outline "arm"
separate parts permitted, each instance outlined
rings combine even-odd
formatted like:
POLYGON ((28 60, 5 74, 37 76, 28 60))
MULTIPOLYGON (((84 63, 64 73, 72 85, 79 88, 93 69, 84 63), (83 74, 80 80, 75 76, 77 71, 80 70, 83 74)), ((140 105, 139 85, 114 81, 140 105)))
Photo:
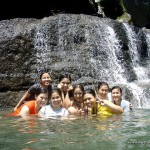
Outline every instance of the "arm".
POLYGON ((70 101, 69 91, 73 90, 72 89, 72 86, 68 85, 68 87, 66 95, 65 96, 62 89, 63 85, 61 82, 60 85, 59 83, 57 87, 61 89, 62 93, 62 101, 63 99, 62 103, 62 107, 67 108, 68 109, 72 104, 71 99, 70 101))
MULTIPOLYGON (((41 117, 45 116, 46 112, 47 114, 47 109, 46 108, 50 105, 45 105, 47 106, 43 106, 38 113, 39 116, 41 117)), ((49 107, 49 109, 50 109, 50 108, 49 107)))
POLYGON ((109 107, 113 113, 122 113, 125 111, 119 106, 114 104, 108 100, 101 100, 101 104, 100 102, 101 105, 109 107))
POLYGON ((69 96, 69 92, 68 91, 63 101, 63 105, 67 110, 71 105, 72 107, 72 102, 69 96))
POLYGON ((75 108, 71 106, 71 107, 68 108, 68 111, 70 115, 77 115, 78 113, 78 112, 75 108))
POLYGON ((26 105, 24 106, 23 106, 19 114, 21 117, 26 118, 29 114, 29 109, 26 105))
POLYGON ((131 109, 131 105, 130 107, 131 103, 130 102, 126 100, 122 100, 121 105, 122 109, 123 107, 124 112, 129 112, 131 109))
POLYGON ((65 107, 68 108, 71 106, 72 106, 74 99, 73 101, 73 97, 70 97, 70 93, 72 89, 73 90, 72 84, 71 86, 69 83, 66 95, 64 99, 65 107))
POLYGON ((20 100, 14 109, 14 111, 18 110, 16 109, 19 108, 23 101, 30 97, 31 94, 27 91, 20 100))

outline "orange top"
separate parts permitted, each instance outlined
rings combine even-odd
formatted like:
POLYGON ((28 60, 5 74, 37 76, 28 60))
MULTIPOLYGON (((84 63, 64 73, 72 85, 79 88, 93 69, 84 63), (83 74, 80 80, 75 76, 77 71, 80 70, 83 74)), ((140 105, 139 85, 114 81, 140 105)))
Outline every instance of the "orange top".
POLYGON ((36 114, 39 112, 36 111, 35 102, 36 104, 35 100, 30 100, 32 101, 29 101, 20 106, 16 111, 9 114, 6 114, 6 116, 15 116, 19 114, 23 106, 27 106, 29 109, 29 114, 36 114))

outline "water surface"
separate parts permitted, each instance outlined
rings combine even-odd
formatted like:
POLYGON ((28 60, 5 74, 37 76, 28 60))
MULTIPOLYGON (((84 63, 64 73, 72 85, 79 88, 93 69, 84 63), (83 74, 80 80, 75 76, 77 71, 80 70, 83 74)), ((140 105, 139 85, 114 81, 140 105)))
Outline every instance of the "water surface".
POLYGON ((150 149, 150 134, 149 136, 150 128, 150 118, 149 120, 150 112, 148 109, 135 109, 128 114, 116 115, 109 118, 104 118, 96 116, 90 117, 86 117, 63 119, 41 119, 37 117, 33 117, 29 120, 25 120, 19 117, 5 117, 2 115, 6 112, 0 112, 0 149, 3 150, 78 150, 110 150, 135 150, 145 150, 150 149))

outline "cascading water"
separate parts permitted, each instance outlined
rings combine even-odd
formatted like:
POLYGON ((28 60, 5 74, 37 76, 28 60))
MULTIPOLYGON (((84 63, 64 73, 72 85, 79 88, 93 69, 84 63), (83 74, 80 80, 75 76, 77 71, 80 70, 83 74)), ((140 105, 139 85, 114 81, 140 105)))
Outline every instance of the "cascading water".
POLYGON ((128 43, 129 51, 131 58, 133 68, 137 76, 138 81, 139 80, 148 79, 148 76, 146 71, 147 69, 142 67, 141 65, 140 67, 139 61, 140 63, 139 57, 140 59, 140 55, 138 51, 138 40, 139 40, 136 34, 132 28, 132 27, 125 23, 123 23, 123 25, 125 28, 127 35, 128 39, 128 43))
MULTIPOLYGON (((26 20, 22 22, 24 20, 16 20, 15 24, 19 27, 15 34, 16 29, 12 27, 13 22, 6 25, 7 30, 1 29, 2 51, 2 59, 1 63, 6 62, 7 67, 1 69, 8 77, 6 81, 4 77, 2 84, 4 89, 8 89, 9 85, 19 91, 20 87, 24 86, 23 89, 27 88, 32 80, 32 83, 38 79, 40 72, 44 70, 52 73, 53 80, 53 84, 58 84, 58 79, 60 74, 69 73, 71 74, 73 80, 72 85, 80 83, 88 87, 97 88, 97 83, 100 81, 104 81, 108 82, 110 86, 119 85, 123 88, 123 97, 133 103, 134 107, 141 108, 150 108, 150 70, 149 72, 150 64, 150 32, 146 29, 140 29, 125 23, 118 22, 105 18, 101 18, 93 16, 84 15, 61 14, 54 16, 37 20, 26 20), (7 31, 13 33, 13 42, 10 40, 9 33, 5 33, 7 31), (16 75, 22 73, 19 82, 17 76, 10 76, 14 73, 16 75), (9 83, 5 82, 9 79, 9 83)), ((2 26, 6 24, 3 21, 2 26)))
MULTIPOLYGON (((43 33, 44 32, 38 30, 36 34, 35 41, 35 45, 34 43, 35 47, 36 51, 37 49, 36 58, 37 58, 36 61, 37 66, 36 67, 37 72, 40 72, 43 68, 44 65, 44 68, 48 68, 47 64, 48 66, 47 62, 50 61, 51 50, 49 46, 48 48, 48 39, 47 35, 43 33)), ((46 69, 45 70, 46 72, 46 69)))
MULTIPOLYGON (((128 50, 126 53, 131 58, 127 60, 124 60, 124 55, 121 40, 117 34, 111 23, 106 21, 93 18, 89 18, 92 20, 85 19, 84 17, 80 16, 82 18, 75 18, 71 23, 69 17, 64 19, 60 17, 55 25, 55 36, 48 30, 46 32, 45 26, 36 31, 35 38, 35 47, 37 50, 37 69, 39 70, 44 67, 45 68, 49 68, 53 72, 55 70, 67 72, 71 72, 72 76, 76 78, 73 82, 73 84, 82 83, 86 85, 90 84, 94 84, 100 81, 107 81, 111 86, 116 85, 121 85, 125 91, 123 95, 124 98, 132 102, 135 107, 141 108, 149 108, 150 106, 149 97, 150 99, 150 94, 148 94, 150 86, 148 85, 149 81, 149 75, 150 73, 147 68, 149 65, 149 57, 147 57, 146 64, 141 63, 141 56, 140 52, 139 39, 136 33, 132 27, 125 23, 122 23, 122 27, 126 35, 124 35, 128 40, 128 50), (54 48, 51 44, 51 37, 55 37, 57 43, 54 48), (133 73, 133 78, 130 79, 131 73, 127 73, 131 69, 133 73), (129 69, 126 62, 131 65, 129 69), (79 24, 77 23, 82 22, 79 24)), ((148 51, 150 51, 149 44, 149 33, 145 34, 147 45, 148 51)))
MULTIPOLYGON (((135 106, 139 108, 148 108, 150 107, 149 104, 150 104, 149 99, 150 98, 148 93, 149 93, 148 87, 149 89, 149 83, 150 81, 148 77, 149 73, 147 67, 143 66, 140 59, 140 52, 139 54, 140 48, 138 51, 139 46, 138 43, 139 43, 137 34, 135 32, 132 27, 125 23, 123 23, 123 25, 125 29, 128 40, 128 46, 130 55, 132 59, 131 58, 133 68, 135 72, 137 79, 136 81, 131 82, 127 83, 127 88, 131 90, 134 97, 134 101, 133 99, 134 106, 135 106)), ((148 46, 149 43, 149 39, 147 35, 146 40, 148 46)), ((149 63, 148 61, 147 63, 149 63)), ((148 48, 149 50, 149 47, 148 48)))

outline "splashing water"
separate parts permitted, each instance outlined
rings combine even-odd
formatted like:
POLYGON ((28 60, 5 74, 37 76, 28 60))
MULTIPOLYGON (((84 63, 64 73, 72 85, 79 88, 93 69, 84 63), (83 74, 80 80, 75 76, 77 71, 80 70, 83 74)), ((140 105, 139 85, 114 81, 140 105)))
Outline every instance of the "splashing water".
POLYGON ((140 56, 138 52, 138 40, 140 39, 137 39, 137 35, 136 34, 132 28, 132 27, 125 23, 123 23, 123 25, 126 31, 126 33, 128 37, 128 46, 132 62, 133 68, 137 76, 138 80, 143 80, 143 79, 147 80, 148 78, 147 69, 142 67, 139 63, 140 63, 140 59, 139 61, 140 56))
MULTIPOLYGON (((36 64, 37 76, 39 76, 40 73, 44 71, 45 72, 47 72, 48 64, 48 62, 51 62, 50 57, 51 59, 51 50, 49 46, 48 45, 49 41, 48 43, 48 35, 44 34, 45 32, 38 30, 37 31, 35 35, 35 48, 37 52, 36 53, 36 64)), ((39 77, 34 77, 37 79, 39 77)), ((37 80, 36 82, 38 82, 37 80)))
MULTIPOLYGON (((77 18, 72 21, 74 22, 68 23, 66 20, 70 18, 64 18, 67 19, 62 21, 62 17, 58 19, 57 24, 56 35, 57 43, 55 47, 52 46, 48 43, 54 43, 51 40, 51 33, 48 29, 42 28, 37 27, 35 37, 35 48, 37 51, 36 55, 37 59, 37 68, 38 72, 44 67, 52 70, 67 71, 74 72, 72 73, 79 78, 72 83, 76 84, 81 83, 85 84, 89 87, 100 81, 107 81, 111 85, 120 84, 118 85, 126 86, 130 90, 133 95, 133 99, 132 101, 137 108, 146 108, 150 106, 149 101, 148 103, 150 97, 147 93, 145 89, 148 88, 149 78, 150 73, 147 68, 150 64, 148 59, 146 67, 141 65, 140 54, 139 38, 137 37, 137 33, 135 32, 133 27, 125 23, 122 24, 128 40, 128 54, 131 59, 127 60, 131 66, 124 68, 127 66, 124 58, 128 58, 124 56, 123 49, 120 38, 115 31, 114 28, 109 25, 101 20, 94 19, 83 23, 81 20, 86 18, 80 16, 80 20, 81 24, 76 23, 77 18), (128 69, 132 69, 133 67, 133 71, 137 77, 131 79, 127 76, 131 76, 132 71, 128 73, 128 69)), ((150 34, 145 34, 147 42, 148 49, 150 53, 150 34)))
POLYGON ((143 108, 148 109, 150 108, 150 104, 149 99, 147 96, 146 92, 145 91, 145 87, 144 89, 142 84, 141 86, 136 84, 137 83, 129 83, 128 82, 127 87, 132 91, 133 97, 131 101, 133 104, 135 108, 143 108))
POLYGON ((110 50, 111 53, 109 55, 110 65, 111 72, 115 73, 114 74, 115 80, 116 83, 120 83, 121 82, 122 84, 127 82, 124 76, 124 70, 122 66, 118 60, 116 56, 117 53, 120 53, 121 48, 120 41, 118 40, 115 32, 114 29, 108 26, 108 38, 106 35, 106 37, 108 41, 108 46, 110 50), (113 60, 112 58, 113 56, 113 60))
POLYGON ((120 42, 117 38, 114 29, 109 26, 101 26, 101 24, 98 24, 97 28, 96 26, 95 36, 90 37, 92 33, 89 32, 89 29, 86 33, 86 38, 89 40, 87 41, 89 48, 89 61, 91 65, 91 70, 92 70, 94 75, 97 79, 105 81, 109 81, 110 83, 119 82, 117 83, 122 82, 122 83, 126 82, 126 79, 125 79, 123 74, 124 70, 118 60, 116 56, 116 53, 119 53, 121 46, 120 47, 120 42), (90 43, 93 42, 96 48, 94 50, 90 43), (95 39, 97 38, 101 39, 99 40, 95 39))

